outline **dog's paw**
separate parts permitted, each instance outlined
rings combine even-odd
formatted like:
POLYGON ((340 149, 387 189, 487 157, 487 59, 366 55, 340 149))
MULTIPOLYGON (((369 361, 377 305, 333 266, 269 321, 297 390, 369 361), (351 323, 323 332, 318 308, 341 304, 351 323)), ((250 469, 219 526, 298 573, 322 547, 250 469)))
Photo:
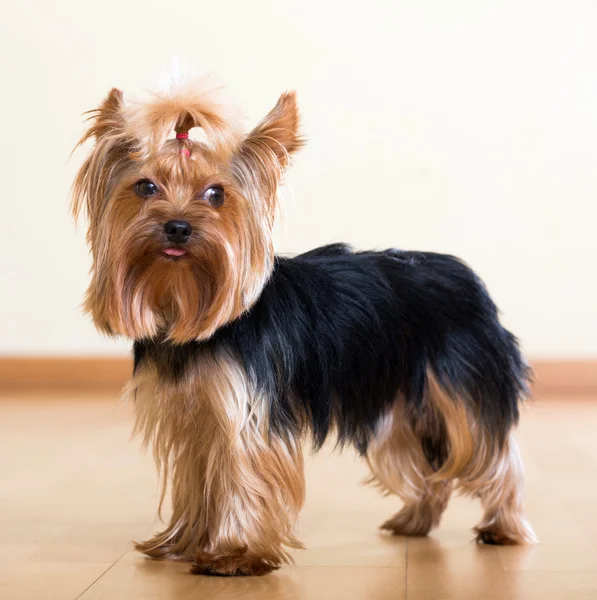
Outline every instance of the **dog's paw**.
POLYGON ((526 520, 522 519, 518 519, 510 522, 510 526, 505 527, 500 523, 493 522, 489 524, 484 523, 474 528, 477 543, 491 545, 506 545, 535 544, 538 542, 537 538, 533 530, 526 520))
POLYGON ((251 556, 247 552, 246 548, 240 548, 238 551, 224 554, 211 554, 203 552, 197 552, 191 568, 191 573, 198 574, 216 576, 261 576, 280 568, 280 562, 251 556))
POLYGON ((422 511, 417 511, 410 507, 404 507, 401 511, 383 523, 380 527, 380 529, 387 531, 396 536, 426 536, 429 532, 432 525, 430 516, 422 511))
POLYGON ((481 529, 482 528, 475 529, 476 535, 476 542, 480 544, 489 545, 515 545, 520 544, 522 540, 515 537, 498 528, 489 527, 481 529))

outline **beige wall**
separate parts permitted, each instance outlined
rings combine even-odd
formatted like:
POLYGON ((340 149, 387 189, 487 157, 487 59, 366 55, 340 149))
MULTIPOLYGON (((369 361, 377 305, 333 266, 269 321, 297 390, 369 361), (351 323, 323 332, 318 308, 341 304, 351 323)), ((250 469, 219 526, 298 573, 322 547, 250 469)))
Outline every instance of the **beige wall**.
POLYGON ((82 229, 75 233, 67 211, 68 187, 82 156, 68 157, 83 128, 80 112, 95 106, 112 85, 137 92, 177 57, 197 67, 214 71, 243 105, 249 125, 263 115, 286 87, 297 88, 309 143, 289 176, 286 224, 277 237, 279 250, 293 252, 341 239, 364 248, 393 246, 449 252, 461 256, 479 271, 504 312, 504 320, 520 337, 531 356, 597 356, 596 282, 597 116, 597 6, 590 1, 510 0, 483 2, 473 0, 333 2, 320 0, 231 2, 108 0, 102 2, 29 0, 4 4, 0 28, 2 136, 0 155, 2 178, 0 231, 0 353, 125 353, 128 344, 101 340, 77 308, 86 285, 89 264, 82 229))

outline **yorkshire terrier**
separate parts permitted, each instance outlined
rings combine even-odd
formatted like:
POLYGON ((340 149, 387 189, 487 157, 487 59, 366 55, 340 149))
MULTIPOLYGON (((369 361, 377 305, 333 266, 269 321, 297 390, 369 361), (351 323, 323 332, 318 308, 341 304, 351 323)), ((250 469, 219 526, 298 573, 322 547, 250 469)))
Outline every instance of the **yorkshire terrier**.
POLYGON ((424 536, 438 524, 454 487, 481 500, 485 514, 475 530, 478 543, 515 544, 535 541, 534 534, 522 515, 523 468, 512 432, 519 418, 519 404, 527 392, 530 371, 522 357, 515 337, 500 325, 497 310, 481 280, 461 261, 449 255, 396 250, 358 252, 343 244, 328 245, 291 258, 274 255, 272 237, 280 181, 293 155, 303 146, 294 91, 283 94, 269 114, 245 136, 209 90, 190 84, 153 94, 147 102, 127 103, 117 88, 89 116, 90 125, 80 143, 93 140, 94 146, 75 178, 72 203, 75 219, 84 208, 89 220, 88 240, 93 258, 92 277, 84 305, 100 332, 134 339, 134 373, 127 389, 136 410, 135 430, 153 450, 162 481, 160 508, 170 481, 173 512, 166 530, 135 546, 150 557, 192 561, 192 572, 221 575, 260 575, 291 561, 288 549, 303 548, 293 529, 305 497, 302 443, 309 436, 317 450, 330 438, 355 447, 371 468, 371 482, 402 499, 404 507, 380 527, 395 535, 424 536), (192 128, 199 128, 202 140, 188 137, 192 128))

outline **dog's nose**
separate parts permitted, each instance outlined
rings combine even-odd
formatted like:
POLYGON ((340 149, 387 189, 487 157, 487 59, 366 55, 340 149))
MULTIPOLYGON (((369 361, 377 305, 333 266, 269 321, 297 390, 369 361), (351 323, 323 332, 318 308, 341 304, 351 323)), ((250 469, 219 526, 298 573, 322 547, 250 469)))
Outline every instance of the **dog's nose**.
POLYGON ((169 220, 164 226, 165 232, 169 241, 175 243, 186 243, 192 232, 192 227, 187 221, 175 220, 169 220))

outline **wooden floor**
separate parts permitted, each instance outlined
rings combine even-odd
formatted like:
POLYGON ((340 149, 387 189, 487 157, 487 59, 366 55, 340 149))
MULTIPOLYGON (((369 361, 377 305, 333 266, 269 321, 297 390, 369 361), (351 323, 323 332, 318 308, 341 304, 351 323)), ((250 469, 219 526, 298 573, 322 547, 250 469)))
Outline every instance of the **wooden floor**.
POLYGON ((139 452, 137 442, 129 442, 130 408, 117 403, 115 392, 61 392, 43 393, 3 392, 0 397, 0 599, 5 600, 50 600, 221 599, 331 600, 420 599, 555 600, 597 599, 597 399, 577 398, 541 399, 526 409, 519 437, 528 473, 527 512, 542 542, 538 546, 522 548, 483 547, 472 543, 470 529, 480 517, 479 505, 469 499, 453 498, 440 528, 427 539, 390 538, 379 534, 376 526, 399 508, 399 501, 359 484, 366 474, 365 466, 351 454, 337 455, 327 451, 307 460, 308 494, 300 528, 309 550, 294 553, 296 565, 261 578, 213 578, 189 575, 187 564, 150 562, 131 550, 131 539, 142 539, 155 528, 156 482, 151 459, 139 452))

